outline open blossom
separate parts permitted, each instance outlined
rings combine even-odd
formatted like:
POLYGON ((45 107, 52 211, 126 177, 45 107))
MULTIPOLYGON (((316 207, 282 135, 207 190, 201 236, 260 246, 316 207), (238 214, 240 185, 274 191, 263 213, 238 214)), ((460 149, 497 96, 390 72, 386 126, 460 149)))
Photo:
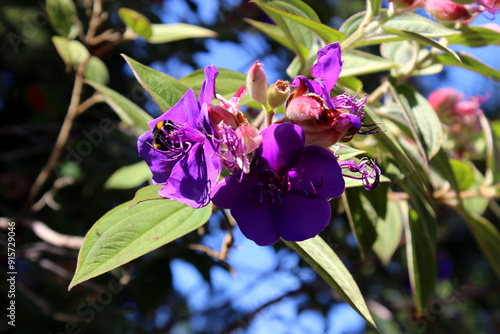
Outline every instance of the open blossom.
POLYGON ((301 126, 305 133, 307 145, 316 145, 324 147, 328 147, 338 142, 349 142, 356 133, 374 133, 373 131, 361 132, 361 127, 368 126, 363 124, 364 113, 362 109, 366 99, 357 101, 357 96, 351 96, 346 93, 330 98, 330 92, 335 85, 340 75, 342 64, 340 47, 338 43, 332 43, 319 50, 317 62, 313 65, 311 75, 317 79, 312 80, 300 75, 293 80, 292 87, 298 87, 287 102, 286 109, 287 119, 292 122, 301 126))
POLYGON ((214 190, 213 203, 218 207, 230 209, 243 234, 260 245, 271 245, 278 241, 280 237, 288 241, 301 241, 315 236, 328 225, 331 215, 331 210, 328 199, 340 196, 344 191, 345 185, 340 167, 334 155, 329 150, 316 146, 305 146, 303 130, 298 126, 290 123, 274 124, 262 131, 262 144, 254 153, 249 174, 233 173, 218 184, 214 190))
POLYGON ((152 130, 148 131, 138 138, 138 152, 151 169, 153 184, 164 184, 159 193, 162 197, 172 199, 196 208, 205 206, 209 203, 211 190, 218 180, 222 166, 218 155, 219 145, 214 139, 215 131, 208 118, 208 110, 215 92, 215 79, 218 73, 214 66, 205 67, 205 77, 198 100, 192 88, 188 90, 178 103, 159 117, 149 123, 152 130))

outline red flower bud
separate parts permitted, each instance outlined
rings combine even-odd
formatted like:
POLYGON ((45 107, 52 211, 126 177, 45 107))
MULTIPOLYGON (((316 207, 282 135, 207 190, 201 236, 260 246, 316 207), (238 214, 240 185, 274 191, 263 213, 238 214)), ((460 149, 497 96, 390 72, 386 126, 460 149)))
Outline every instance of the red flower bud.
POLYGON ((261 67, 264 65, 256 60, 250 68, 247 75, 246 82, 247 90, 251 97, 256 101, 262 104, 266 104, 267 100, 267 78, 265 73, 261 67))
POLYGON ((467 9, 464 5, 460 5, 450 0, 426 0, 424 6, 427 12, 433 17, 438 20, 443 21, 452 21, 467 20, 471 18, 471 15, 467 9))

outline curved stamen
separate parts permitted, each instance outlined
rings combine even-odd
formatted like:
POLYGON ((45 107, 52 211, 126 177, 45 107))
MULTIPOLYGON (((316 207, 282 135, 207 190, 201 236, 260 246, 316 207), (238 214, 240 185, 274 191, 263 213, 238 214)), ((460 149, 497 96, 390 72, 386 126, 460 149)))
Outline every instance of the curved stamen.
POLYGON ((367 158, 362 158, 358 164, 355 163, 354 160, 349 160, 338 162, 342 169, 346 169, 352 173, 358 173, 362 175, 358 177, 350 174, 342 174, 343 176, 362 181, 363 187, 367 190, 371 190, 377 187, 380 183, 380 179, 381 173, 380 168, 376 165, 374 161, 367 158))

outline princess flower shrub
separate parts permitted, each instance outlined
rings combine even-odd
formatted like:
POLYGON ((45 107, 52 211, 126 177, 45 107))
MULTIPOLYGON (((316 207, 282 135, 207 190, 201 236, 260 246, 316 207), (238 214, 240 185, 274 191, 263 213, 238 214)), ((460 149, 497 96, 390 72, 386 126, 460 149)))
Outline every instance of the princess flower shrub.
POLYGON ((255 61, 246 75, 209 66, 178 81, 129 59, 129 63, 138 79, 163 112, 158 118, 152 119, 136 106, 132 109, 150 121, 135 124, 146 131, 137 140, 138 155, 147 163, 146 173, 152 184, 139 190, 134 199, 115 208, 97 222, 85 238, 72 286, 110 270, 197 229, 207 222, 212 213, 230 214, 245 237, 262 246, 273 245, 281 240, 311 265, 372 327, 376 326, 356 283, 334 251, 320 236, 335 215, 346 214, 362 255, 372 250, 386 266, 401 243, 405 244, 410 282, 417 316, 421 315, 427 302, 433 297, 436 277, 437 208, 444 205, 462 217, 495 271, 499 274, 500 233, 483 215, 489 202, 498 197, 500 177, 494 167, 493 131, 478 105, 484 99, 475 99, 473 135, 482 134, 480 143, 472 145, 449 145, 458 137, 453 124, 470 124, 463 118, 472 113, 458 112, 466 107, 459 92, 446 91, 432 97, 431 103, 406 81, 414 76, 439 72, 446 66, 461 66, 499 81, 500 72, 467 54, 454 52, 448 45, 482 46, 500 41, 500 33, 484 28, 466 27, 476 15, 494 14, 497 7, 481 3, 470 5, 467 20, 462 19, 453 27, 415 14, 413 10, 422 5, 428 10, 434 2, 426 1, 406 6, 390 3, 388 9, 382 9, 379 1, 368 1, 366 11, 349 18, 338 31, 322 24, 312 9, 299 0, 290 0, 284 7, 273 1, 254 1, 278 24, 271 29, 268 24, 247 21, 294 52, 296 57, 287 70, 290 79, 269 84, 262 63, 255 61), (362 83, 356 76, 376 72, 389 74, 370 95, 363 92, 362 83), (464 151, 475 149, 474 157, 485 160, 482 173, 464 151), (368 45, 380 45, 381 57, 356 49, 368 45), (245 104, 262 110, 260 115, 243 112, 245 104), (481 208, 469 201, 471 196, 481 199, 481 208), (331 201, 341 201, 341 209, 332 210, 331 201), (180 98, 166 92, 185 91, 180 98), (488 36, 479 41, 476 37, 482 34, 488 36))

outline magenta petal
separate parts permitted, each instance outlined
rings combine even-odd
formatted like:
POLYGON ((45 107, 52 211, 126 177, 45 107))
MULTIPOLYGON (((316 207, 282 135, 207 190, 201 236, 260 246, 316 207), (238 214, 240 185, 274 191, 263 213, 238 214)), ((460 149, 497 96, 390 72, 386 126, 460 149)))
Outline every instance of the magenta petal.
POLYGON ((205 75, 205 79, 202 84, 198 100, 200 107, 204 104, 210 104, 215 96, 215 80, 218 75, 218 71, 214 65, 206 66, 204 70, 205 75))
POLYGON ((335 85, 339 77, 341 70, 342 65, 341 56, 341 52, 339 44, 337 42, 335 43, 329 44, 324 47, 318 51, 318 58, 317 62, 313 65, 311 73, 313 77, 318 78, 323 80, 327 91, 331 91, 331 90, 335 85))
POLYGON ((288 173, 292 187, 293 194, 314 198, 334 198, 339 196, 345 191, 345 182, 342 176, 342 172, 336 158, 333 153, 326 149, 318 146, 307 146, 304 150, 300 160, 292 170, 288 173))
POLYGON ((153 138, 152 131, 148 131, 140 136, 138 140, 138 149, 139 155, 148 165, 152 173, 152 180, 154 184, 162 184, 166 182, 170 175, 171 171, 177 160, 168 160, 165 154, 155 149, 152 145, 153 138))
POLYGON ((331 207, 327 200, 323 199, 311 199, 289 194, 283 198, 283 206, 276 206, 272 208, 272 214, 279 234, 285 241, 302 241, 313 237, 320 233, 329 223, 331 216, 331 207))
POLYGON ((244 174, 242 178, 241 173, 236 173, 230 175, 222 180, 214 188, 212 194, 212 202, 218 207, 227 209, 232 208, 234 204, 239 197, 250 189, 257 185, 261 182, 261 179, 257 176, 253 174, 244 174))
POLYGON ((188 205, 194 208, 199 208, 207 205, 210 200, 209 196, 211 190, 218 178, 219 172, 209 160, 213 152, 208 145, 195 144, 187 156, 179 161, 174 167, 171 175, 164 187, 158 193, 163 197, 175 200, 188 205))
POLYGON ((194 128, 198 127, 198 123, 200 115, 200 109, 198 105, 194 91, 190 88, 176 104, 171 108, 156 119, 148 123, 153 130, 159 121, 170 121, 179 124, 183 126, 189 126, 194 128))
MULTIPOLYGON (((299 159, 304 148, 304 135, 300 126, 290 123, 284 123, 280 124, 274 124, 262 131, 262 143, 257 152, 256 160, 261 158, 265 160, 270 168, 277 172, 293 167, 299 159)), ((261 164, 260 159, 257 163, 261 164)))
POLYGON ((255 186, 254 188, 238 197, 231 209, 231 213, 237 222, 242 232, 248 239, 252 240, 257 244, 261 246, 271 245, 277 242, 280 236, 276 229, 271 212, 273 208, 265 203, 257 206, 252 197, 259 196, 260 190, 260 186, 255 186))

